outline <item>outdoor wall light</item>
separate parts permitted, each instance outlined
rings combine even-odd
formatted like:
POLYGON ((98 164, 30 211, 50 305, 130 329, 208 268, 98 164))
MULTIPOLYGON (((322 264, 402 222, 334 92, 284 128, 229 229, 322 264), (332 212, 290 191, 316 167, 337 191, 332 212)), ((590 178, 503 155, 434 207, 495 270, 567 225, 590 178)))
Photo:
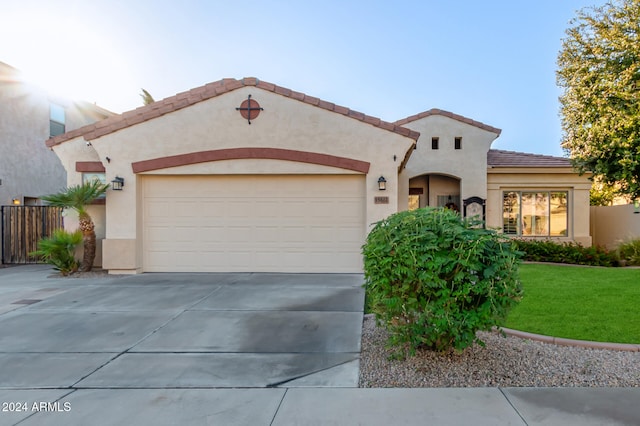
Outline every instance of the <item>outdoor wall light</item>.
POLYGON ((640 214, 640 199, 636 199, 634 202, 634 214, 640 214))
POLYGON ((20 205, 21 203, 20 199, 18 198, 13 198, 12 200, 12 204, 15 205, 20 205))
POLYGON ((380 177, 378 180, 378 186, 379 190, 386 190, 386 182, 387 182, 384 176, 380 176, 380 177))
POLYGON ((111 182, 112 186, 112 190, 122 191, 124 184, 124 178, 116 176, 111 182))

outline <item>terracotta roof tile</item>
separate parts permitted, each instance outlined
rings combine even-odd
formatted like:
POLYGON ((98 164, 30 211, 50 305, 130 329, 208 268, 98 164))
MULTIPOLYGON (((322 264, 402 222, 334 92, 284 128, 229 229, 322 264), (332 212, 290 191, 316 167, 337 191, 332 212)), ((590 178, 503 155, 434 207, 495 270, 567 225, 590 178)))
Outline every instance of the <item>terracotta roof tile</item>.
POLYGON ((334 109, 335 111, 335 105, 332 103, 326 101, 320 100, 319 104, 317 105, 321 108, 333 111, 334 109))
POLYGON ((570 160, 568 158, 510 151, 492 149, 488 151, 487 158, 487 162, 488 166, 497 168, 502 167, 572 167, 570 160))
POLYGON ((348 116, 355 118, 359 120, 364 120, 365 118, 365 114, 357 111, 351 110, 350 110, 348 114, 348 116))
POLYGON ((290 96, 291 94, 291 90, 278 86, 276 86, 275 91, 275 93, 285 96, 290 96))
POLYGON ((370 116, 366 116, 365 114, 364 118, 364 122, 377 126, 379 125, 381 120, 378 118, 370 116))
POLYGON ((306 94, 303 101, 306 103, 308 103, 315 106, 318 106, 320 102, 320 100, 319 98, 307 95, 306 94))
POLYGON ((349 109, 345 107, 337 105, 334 105, 333 111, 340 114, 344 115, 348 115, 349 111, 349 109))
POLYGON ((269 83, 263 81, 259 81, 256 87, 266 90, 271 91, 275 91, 275 84, 269 83))
POLYGON ((500 135, 502 130, 460 115, 447 111, 435 108, 397 121, 394 124, 401 126, 420 119, 431 116, 438 115, 448 117, 458 121, 463 122, 487 131, 500 135))
POLYGON ((396 123, 390 123, 326 101, 270 83, 262 81, 254 77, 248 77, 241 80, 226 78, 173 96, 135 109, 80 128, 52 138, 46 141, 46 146, 51 147, 80 136, 88 140, 95 139, 136 124, 144 122, 240 88, 248 86, 252 86, 316 106, 320 108, 338 113, 395 133, 417 140, 420 133, 403 127, 396 123))
POLYGON ((292 91, 290 95, 291 98, 301 101, 304 99, 305 94, 300 92, 294 91, 292 91))
POLYGON ((243 85, 247 85, 256 86, 258 83, 258 79, 254 77, 245 77, 243 80, 243 85))

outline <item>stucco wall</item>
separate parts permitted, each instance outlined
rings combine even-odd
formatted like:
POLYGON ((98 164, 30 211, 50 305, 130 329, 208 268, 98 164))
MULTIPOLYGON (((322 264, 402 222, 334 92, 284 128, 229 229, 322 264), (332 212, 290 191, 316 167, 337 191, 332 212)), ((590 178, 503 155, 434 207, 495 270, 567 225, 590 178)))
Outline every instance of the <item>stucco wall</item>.
POLYGON ((594 245, 603 246, 609 249, 615 249, 620 243, 628 240, 640 238, 640 214, 633 213, 635 210, 633 205, 620 205, 616 206, 593 206, 590 208, 591 214, 591 229, 594 245))
MULTIPOLYGON (((497 134, 446 116, 433 115, 402 125, 421 133, 416 148, 412 154, 401 177, 405 180, 426 174, 440 174, 460 179, 460 200, 475 196, 486 198, 487 172, 487 153, 493 141, 497 138, 497 134), (462 144, 459 150, 454 149, 454 142, 456 137, 462 138, 462 144), (438 138, 438 149, 432 149, 432 141, 434 137, 438 138)), ((405 192, 399 200, 401 210, 407 209, 407 197, 405 192)), ((408 187, 408 181, 404 185, 408 187)))
POLYGON ((589 192, 592 183, 584 176, 579 176, 570 169, 518 168, 493 168, 488 171, 488 192, 486 210, 486 217, 487 227, 502 229, 503 225, 503 191, 546 191, 555 190, 568 192, 568 207, 569 223, 568 236, 553 238, 562 241, 574 241, 589 247, 592 243, 590 231, 589 192))

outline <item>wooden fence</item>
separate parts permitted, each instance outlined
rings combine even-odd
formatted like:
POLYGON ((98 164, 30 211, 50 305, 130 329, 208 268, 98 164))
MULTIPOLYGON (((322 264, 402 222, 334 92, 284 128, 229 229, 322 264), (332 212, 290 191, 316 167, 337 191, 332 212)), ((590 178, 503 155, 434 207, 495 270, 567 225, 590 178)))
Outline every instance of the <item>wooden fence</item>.
POLYGON ((17 264, 38 263, 38 259, 28 255, 36 250, 38 241, 43 238, 51 235, 53 231, 63 227, 62 208, 49 206, 0 206, 0 234, 2 247, 1 264, 17 264))

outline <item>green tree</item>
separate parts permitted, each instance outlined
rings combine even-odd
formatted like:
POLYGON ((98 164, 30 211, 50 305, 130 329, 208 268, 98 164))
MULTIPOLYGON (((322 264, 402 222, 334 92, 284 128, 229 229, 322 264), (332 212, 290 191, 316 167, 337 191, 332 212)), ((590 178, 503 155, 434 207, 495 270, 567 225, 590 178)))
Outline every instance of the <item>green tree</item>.
POLYGON ((96 241, 95 226, 90 216, 87 212, 86 207, 105 193, 109 185, 96 180, 82 184, 70 187, 65 190, 58 193, 40 197, 51 205, 66 208, 74 209, 79 214, 79 227, 83 237, 83 243, 84 251, 80 271, 87 272, 91 270, 94 262, 96 250, 96 241))
POLYGON ((142 99, 145 106, 155 102, 154 98, 152 96, 148 91, 143 88, 142 87, 142 92, 140 95, 140 96, 142 99))
POLYGON ((633 201, 628 195, 621 194, 619 186, 617 183, 613 185, 602 182, 601 179, 596 177, 593 181, 590 191, 590 205, 595 206, 609 206, 617 204, 626 204, 633 201))
POLYGON ((562 146, 572 159, 573 164, 580 173, 591 172, 605 184, 618 187, 620 193, 636 198, 640 195, 640 0, 612 0, 603 6, 582 9, 571 22, 558 57, 557 83, 563 90, 560 100, 563 135, 562 146))

